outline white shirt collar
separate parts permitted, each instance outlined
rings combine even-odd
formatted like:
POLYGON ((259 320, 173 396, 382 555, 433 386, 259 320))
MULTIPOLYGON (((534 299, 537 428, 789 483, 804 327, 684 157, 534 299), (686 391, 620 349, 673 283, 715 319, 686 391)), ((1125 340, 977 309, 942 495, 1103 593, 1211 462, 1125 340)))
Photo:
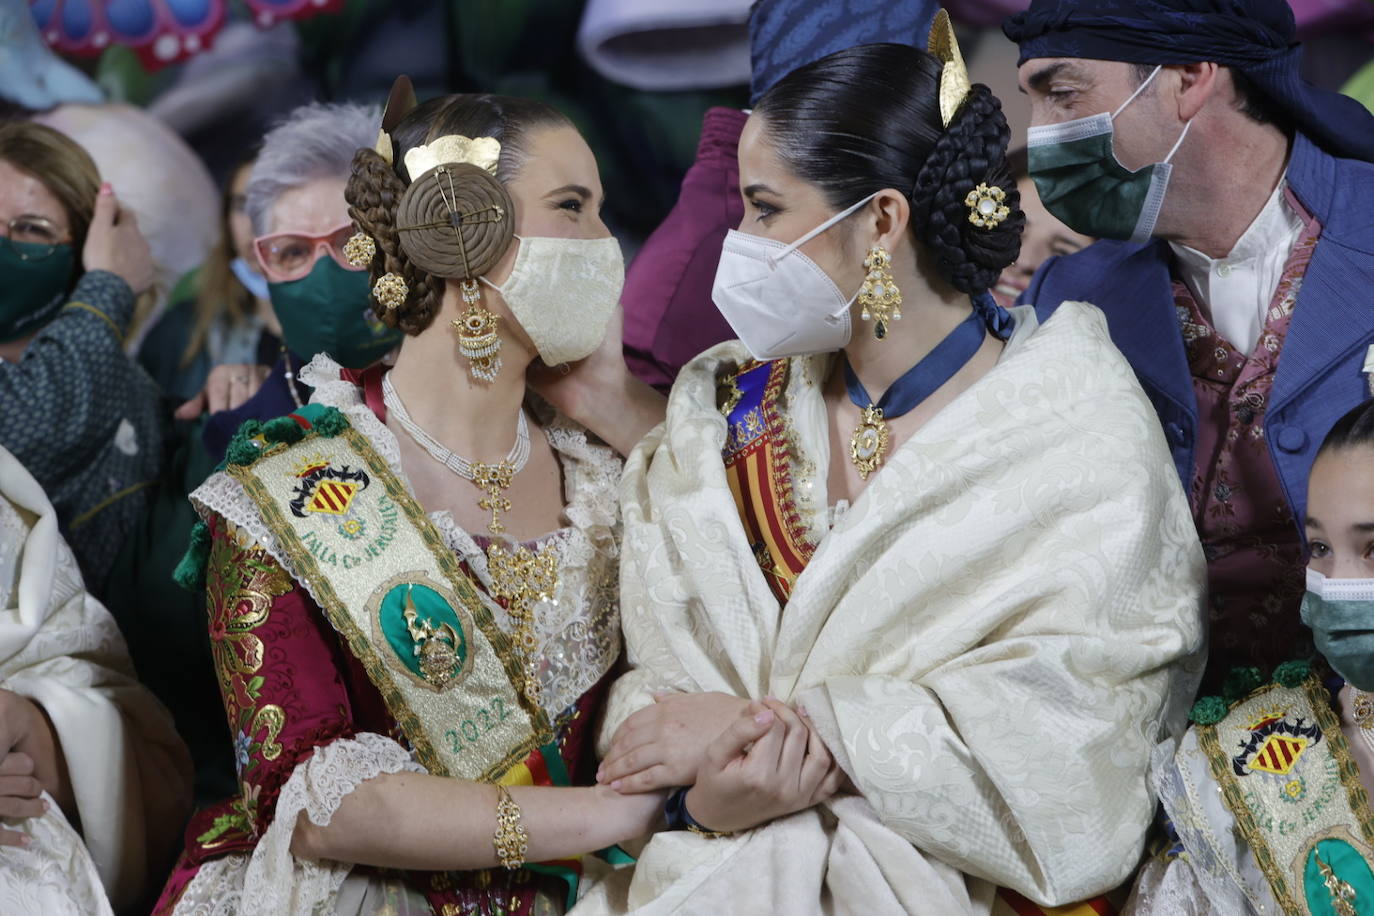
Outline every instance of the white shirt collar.
POLYGON ((1191 247, 1171 242, 1179 275, 1197 298, 1201 307, 1219 333, 1240 350, 1248 354, 1258 341, 1268 308, 1292 249, 1300 238, 1305 223, 1286 199, 1286 177, 1281 179, 1263 208, 1227 256, 1215 259, 1191 247))

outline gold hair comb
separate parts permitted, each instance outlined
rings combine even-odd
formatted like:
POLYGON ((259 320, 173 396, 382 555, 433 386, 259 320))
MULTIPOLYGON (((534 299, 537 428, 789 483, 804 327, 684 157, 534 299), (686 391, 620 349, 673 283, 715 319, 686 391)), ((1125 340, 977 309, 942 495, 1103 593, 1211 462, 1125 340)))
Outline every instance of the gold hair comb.
POLYGON ((394 165, 394 153, 390 133, 405 116, 419 104, 409 77, 401 74, 396 79, 390 92, 387 103, 383 110, 382 122, 374 149, 389 165, 394 165))
POLYGON ((948 127, 971 88, 971 83, 948 13, 941 8, 936 15, 930 32, 928 44, 929 51, 943 64, 939 85, 939 104, 943 126, 948 127))
POLYGON ((491 137, 468 138, 460 135, 453 134, 440 137, 427 144, 413 148, 406 152, 404 159, 406 168, 412 182, 441 164, 461 163, 473 165, 495 175, 501 148, 499 141, 491 137))

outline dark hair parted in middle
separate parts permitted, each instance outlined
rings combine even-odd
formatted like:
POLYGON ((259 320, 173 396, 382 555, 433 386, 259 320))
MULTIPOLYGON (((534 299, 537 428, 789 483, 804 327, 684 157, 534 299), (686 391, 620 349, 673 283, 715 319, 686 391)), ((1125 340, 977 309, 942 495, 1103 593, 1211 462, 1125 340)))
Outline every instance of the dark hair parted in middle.
POLYGON ((974 85, 947 128, 942 125, 938 99, 941 64, 932 54, 906 45, 882 43, 857 46, 830 55, 792 72, 761 97, 754 111, 764 119, 764 133, 775 146, 785 166, 797 176, 821 188, 831 206, 839 211, 880 190, 891 188, 905 194, 911 204, 911 231, 934 259, 944 279, 957 290, 976 295, 990 288, 1004 267, 1016 261, 1024 222, 1014 181, 1005 161, 1009 130, 998 100, 985 85, 974 85), (970 224, 966 195, 982 182, 1004 189, 1011 215, 993 230, 983 229, 970 224))
POLYGON ((396 211, 412 179, 403 163, 406 152, 442 136, 454 134, 471 138, 492 137, 502 144, 496 178, 504 185, 514 177, 527 156, 526 140, 535 128, 572 126, 565 115, 543 102, 488 94, 462 94, 438 98, 422 103, 404 117, 390 133, 394 166, 371 148, 358 149, 353 161, 353 169, 345 193, 355 225, 375 239, 378 249, 370 267, 373 283, 386 272, 396 273, 404 279, 409 289, 405 303, 392 313, 374 303, 374 310, 384 322, 414 336, 430 326, 442 301, 445 279, 431 275, 412 262, 401 247, 396 211))

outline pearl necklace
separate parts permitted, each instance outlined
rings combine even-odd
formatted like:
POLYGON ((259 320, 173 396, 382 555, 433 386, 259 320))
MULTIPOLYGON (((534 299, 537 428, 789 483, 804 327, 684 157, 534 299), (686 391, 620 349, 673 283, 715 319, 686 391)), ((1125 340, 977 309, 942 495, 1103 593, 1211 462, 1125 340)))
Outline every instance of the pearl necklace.
POLYGON ((442 445, 411 419, 393 385, 388 372, 383 378, 384 403, 389 413, 394 416, 410 437, 432 457, 459 476, 472 482, 486 493, 486 497, 478 502, 479 507, 493 514, 487 529, 494 535, 506 530, 500 520, 500 513, 511 510, 511 501, 502 494, 510 487, 513 477, 525 467, 530 456, 530 438, 524 410, 519 411, 516 441, 506 458, 495 464, 472 462, 442 445))
MULTIPOLYGON (((494 598, 505 600, 514 630, 515 649, 520 658, 522 675, 517 685, 533 708, 539 705, 539 667, 534 619, 536 607, 543 602, 553 601, 559 585, 559 573, 556 551, 550 547, 533 551, 522 545, 512 551, 498 538, 494 538, 486 550, 491 584, 489 591, 494 598)), ((471 462, 443 446, 411 419, 393 385, 388 372, 383 378, 384 405, 414 441, 454 473, 472 482, 487 494, 477 505, 493 515, 487 529, 495 536, 504 531, 499 515, 513 505, 503 493, 511 484, 513 476, 525 467, 530 456, 530 439, 524 409, 519 413, 516 443, 506 458, 497 464, 471 462)))

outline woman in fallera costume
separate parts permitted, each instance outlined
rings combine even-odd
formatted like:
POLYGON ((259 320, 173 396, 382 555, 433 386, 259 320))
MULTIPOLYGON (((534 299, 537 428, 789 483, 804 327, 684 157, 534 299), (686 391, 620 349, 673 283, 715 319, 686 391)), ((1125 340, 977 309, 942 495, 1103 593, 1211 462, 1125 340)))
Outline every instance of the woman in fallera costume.
MULTIPOLYGON (((619 645, 617 597, 619 457, 526 388, 526 370, 537 355, 551 366, 588 357, 608 338, 624 373, 612 324, 623 275, 620 251, 597 215, 602 196, 595 159, 565 117, 541 103, 484 95, 455 95, 415 106, 399 81, 376 148, 358 151, 346 193, 358 232, 345 246, 349 261, 370 267, 378 316, 407 334, 394 365, 354 372, 321 355, 304 370, 315 397, 287 418, 244 425, 228 448, 227 465, 191 497, 209 525, 197 535, 208 581, 211 638, 238 763, 241 793, 193 822, 182 863, 164 891, 159 913, 562 913, 576 885, 577 856, 647 832, 661 815, 662 797, 619 795, 606 787, 569 788, 590 750, 587 729, 619 645)), ((832 791, 839 775, 826 761, 807 767, 796 808, 832 791)), ((654 403, 620 405, 621 435, 635 435, 653 421, 654 403)), ((797 786, 799 765, 774 767, 780 779, 797 786)), ((739 746, 755 736, 737 728, 739 746)))
POLYGON ((891 43, 853 47, 790 73, 758 101, 739 143, 745 219, 726 239, 713 297, 742 339, 708 351, 683 370, 670 396, 667 421, 630 453, 621 492, 625 534, 621 605, 630 671, 611 687, 600 780, 624 792, 673 789, 666 813, 680 831, 656 833, 636 863, 593 886, 577 911, 986 914, 999 884, 1043 904, 1067 904, 1115 888, 1135 867, 1155 805, 1145 774, 1157 738, 1180 729, 1199 665, 1203 558, 1154 413, 1093 306, 1068 302, 1043 326, 1029 309, 999 310, 984 293, 1016 255, 1021 214, 1004 160, 1008 128, 990 91, 968 83, 943 12, 926 52, 891 43), (749 830, 748 804, 720 805, 717 781, 734 768, 703 741, 751 700, 769 695, 797 706, 847 775, 852 788, 813 808, 749 830))

